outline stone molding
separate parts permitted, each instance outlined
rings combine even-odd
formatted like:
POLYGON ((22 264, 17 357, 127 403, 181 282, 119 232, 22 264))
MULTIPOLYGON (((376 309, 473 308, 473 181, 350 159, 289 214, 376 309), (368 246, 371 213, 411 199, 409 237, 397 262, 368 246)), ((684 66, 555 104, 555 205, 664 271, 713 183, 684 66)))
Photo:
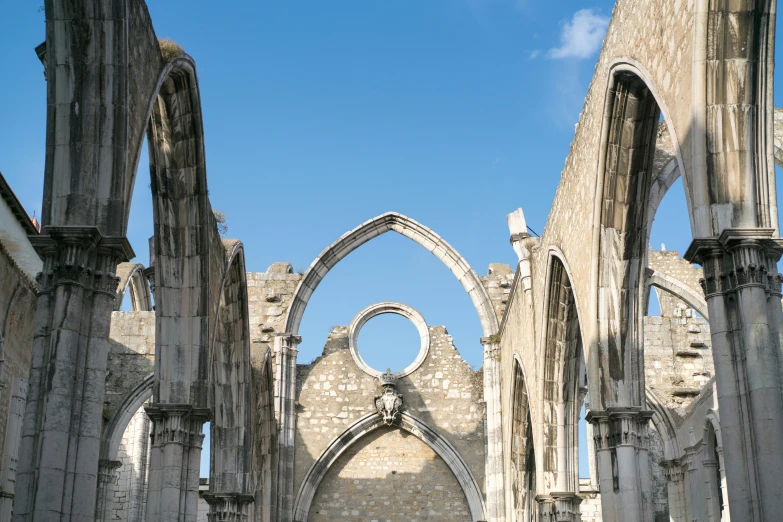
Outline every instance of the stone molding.
POLYGON ((297 334, 306 307, 314 291, 329 271, 352 251, 376 237, 390 231, 394 231, 416 242, 441 260, 460 282, 476 308, 484 335, 494 335, 498 330, 498 321, 488 293, 475 272, 463 257, 450 245, 432 230, 407 216, 394 212, 388 212, 367 221, 342 235, 339 239, 327 247, 311 264, 298 286, 291 305, 286 316, 286 331, 297 334))
POLYGON ((28 236, 31 244, 44 262, 43 270, 36 277, 37 294, 49 293, 56 287, 62 285, 74 285, 98 292, 115 296, 119 279, 115 274, 117 264, 131 258, 135 255, 126 237, 103 237, 97 227, 56 226, 46 226, 42 234, 28 236))
POLYGON ((218 493, 208 492, 201 495, 211 508, 206 518, 210 522, 243 522, 248 520, 248 506, 255 501, 253 495, 238 493, 218 493))
POLYGON ((700 282, 706 298, 733 293, 743 288, 755 286, 764 288, 768 294, 780 296, 783 277, 777 271, 776 263, 783 253, 783 239, 773 238, 774 229, 762 228, 750 228, 746 229, 725 229, 718 238, 698 238, 693 241, 684 256, 686 260, 703 265, 704 277, 700 282))
POLYGON ((571 492, 552 492, 545 495, 537 495, 535 499, 539 507, 539 522, 578 522, 580 519, 580 511, 579 506, 583 499, 578 494, 571 492))
MULTIPOLYGON (((295 499, 292 518, 296 522, 306 522, 310 507, 321 482, 330 468, 345 451, 364 436, 386 425, 376 411, 359 419, 350 426, 331 442, 309 469, 300 487, 295 499)), ((484 521, 485 506, 482 494, 474 477, 464 460, 454 447, 436 431, 420 420, 403 412, 400 417, 393 425, 416 436, 433 449, 445 462, 454 474, 465 494, 471 513, 471 521, 476 522, 484 521)))
POLYGON ((204 423, 210 420, 212 416, 210 409, 195 408, 188 404, 158 404, 145 406, 146 413, 153 422, 153 427, 151 437, 152 446, 162 446, 168 444, 179 444, 184 446, 201 448, 205 436, 202 431, 204 423))
POLYGON ((595 427, 594 439, 596 451, 612 449, 621 446, 631 446, 641 449, 647 449, 649 442, 649 423, 655 412, 631 407, 612 407, 602 411, 590 410, 585 419, 595 427))
POLYGON ((416 328, 421 341, 419 351, 414 361, 402 370, 392 374, 395 379, 401 378, 414 372, 424 363, 430 347, 430 337, 428 327, 422 315, 415 309, 402 303, 386 301, 373 304, 360 311, 354 318, 349 327, 349 347, 352 358, 359 368, 372 377, 380 378, 384 373, 369 366, 362 358, 358 346, 358 337, 362 328, 370 319, 383 314, 395 314, 407 318, 416 328))

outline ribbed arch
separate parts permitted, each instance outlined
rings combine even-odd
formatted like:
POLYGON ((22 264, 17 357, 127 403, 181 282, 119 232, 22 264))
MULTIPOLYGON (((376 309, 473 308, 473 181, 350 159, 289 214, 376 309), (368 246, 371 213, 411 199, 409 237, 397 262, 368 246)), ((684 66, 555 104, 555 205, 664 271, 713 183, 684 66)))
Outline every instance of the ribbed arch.
POLYGON ((512 387, 512 413, 511 436, 509 452, 511 468, 510 486, 512 490, 512 507, 514 520, 521 521, 532 520, 535 513, 536 480, 535 451, 534 438, 529 399, 524 373, 520 362, 515 357, 512 387))
POLYGON ((578 491, 579 468, 578 463, 578 428, 579 416, 587 385, 585 374, 582 333, 575 296, 569 273, 561 257, 552 251, 547 275, 547 288, 544 315, 544 344, 540 370, 542 391, 541 402, 542 435, 540 439, 543 458, 543 481, 540 493, 578 491))
POLYGON ((117 288, 116 297, 114 303, 115 311, 119 311, 121 307, 125 293, 130 291, 132 307, 134 311, 153 311, 151 294, 148 282, 144 274, 144 266, 138 263, 125 262, 118 264, 116 274, 120 280, 117 288))
POLYGON ((498 322, 488 294, 477 275, 466 261, 452 246, 430 229, 408 217, 394 212, 387 212, 364 223, 345 234, 327 248, 315 259, 306 272, 296 291, 286 319, 286 333, 297 335, 305 309, 314 291, 329 271, 339 262, 354 250, 369 241, 389 231, 394 231, 416 242, 437 257, 457 278, 467 292, 477 311, 484 336, 489 337, 498 332, 498 322))
POLYGON ((210 479, 210 492, 254 494, 256 465, 254 438, 257 414, 250 359, 250 347, 246 275, 243 244, 235 240, 224 240, 226 266, 221 283, 220 298, 216 312, 217 319, 210 352, 210 406, 213 412, 211 424, 210 479))

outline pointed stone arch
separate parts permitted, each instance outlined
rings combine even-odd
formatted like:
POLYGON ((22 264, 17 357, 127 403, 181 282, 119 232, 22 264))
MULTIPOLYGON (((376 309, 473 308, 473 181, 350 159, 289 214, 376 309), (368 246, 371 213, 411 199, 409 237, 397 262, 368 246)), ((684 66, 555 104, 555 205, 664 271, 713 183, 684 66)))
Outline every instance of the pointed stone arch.
POLYGON ((709 321, 709 313, 705 299, 686 285, 662 272, 647 268, 645 272, 645 294, 644 303, 646 308, 649 298, 649 291, 650 287, 656 287, 677 297, 692 307, 703 317, 709 321))
MULTIPOLYGON (((300 487, 294 503, 293 516, 294 522, 306 522, 311 504, 322 480, 330 468, 346 450, 364 436, 386 425, 379 413, 373 412, 356 421, 331 442, 309 469, 300 487)), ((485 510, 483 499, 479 486, 465 461, 453 446, 442 436, 419 419, 403 412, 400 420, 395 426, 417 437, 433 449, 445 462, 461 486, 467 500, 473 522, 483 521, 485 510)))
POLYGON ((542 329, 542 356, 539 361, 538 373, 541 377, 539 399, 540 420, 538 424, 541 462, 539 476, 542 480, 538 487, 539 513, 543 516, 557 504, 571 512, 578 513, 579 495, 578 426, 581 408, 587 389, 585 365, 583 332, 570 272, 563 254, 556 247, 550 247, 547 269, 542 329))
POLYGON ((315 259, 306 272, 296 291, 285 322, 286 333, 298 336, 298 330, 306 307, 314 291, 329 271, 351 252, 367 242, 389 231, 394 231, 416 242, 437 257, 456 277, 468 294, 476 309, 481 324, 484 337, 490 337, 498 332, 498 322, 488 294, 477 275, 464 258, 442 238, 429 228, 404 215, 394 212, 387 212, 368 221, 346 233, 328 247, 315 259))
POLYGON ((255 392, 253 385, 250 357, 250 335, 246 275, 243 244, 237 240, 224 240, 225 266, 215 312, 216 321, 212 336, 209 360, 210 408, 214 413, 211 422, 210 480, 209 491, 211 495, 236 495, 242 505, 241 510, 247 510, 255 493, 256 465, 256 449, 253 442, 256 426, 255 392))
POLYGON ((116 297, 114 303, 114 311, 120 311, 125 293, 130 291, 131 297, 131 301, 134 311, 153 311, 151 291, 144 272, 145 268, 142 264, 138 263, 125 262, 118 264, 116 274, 120 280, 117 288, 116 297))
POLYGON ((511 509, 513 520, 532 520, 535 515, 536 476, 534 433, 532 423, 530 403, 525 376, 521 362, 515 353, 514 360, 514 368, 511 385, 512 393, 512 408, 510 432, 510 443, 508 448, 510 460, 510 475, 508 483, 511 490, 511 509))

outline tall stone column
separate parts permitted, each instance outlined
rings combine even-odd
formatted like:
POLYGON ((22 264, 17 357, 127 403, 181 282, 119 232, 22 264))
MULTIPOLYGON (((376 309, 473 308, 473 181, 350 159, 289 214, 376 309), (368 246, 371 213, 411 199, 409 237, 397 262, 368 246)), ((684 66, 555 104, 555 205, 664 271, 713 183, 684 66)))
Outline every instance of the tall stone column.
POLYGON ((757 522, 778 520, 783 499, 783 482, 780 478, 783 467, 783 417, 779 414, 783 409, 782 381, 783 359, 781 355, 783 316, 781 309, 781 278, 775 265, 783 252, 783 240, 773 237, 774 229, 725 229, 718 238, 695 239, 686 253, 686 259, 702 265, 704 272, 702 283, 710 315, 710 326, 720 414, 722 439, 728 486, 729 507, 733 522, 753 521, 757 522))
POLYGON ((289 334, 280 334, 275 337, 274 345, 275 387, 274 395, 275 405, 275 414, 278 426, 278 441, 276 468, 277 479, 276 483, 277 487, 273 496, 275 504, 273 511, 277 513, 276 521, 281 522, 290 522, 293 515, 294 493, 294 461, 296 418, 295 404, 296 400, 296 361, 298 353, 297 345, 301 342, 301 337, 289 334))
POLYGON ((255 498, 251 495, 235 493, 205 493, 203 497, 209 505, 210 509, 207 518, 209 522, 246 522, 249 518, 249 508, 255 498))
POLYGON ((487 436, 486 447, 485 475, 486 487, 486 514, 487 522, 498 522, 504 520, 505 508, 505 500, 503 488, 504 480, 503 439, 501 409, 501 371, 499 358, 500 346, 497 339, 490 337, 483 337, 480 342, 484 345, 483 360, 484 384, 484 399, 486 406, 486 432, 487 436))
POLYGON ((186 404, 165 404, 159 403, 144 407, 152 423, 149 481, 146 520, 160 520, 184 522, 196 522, 198 501, 200 460, 204 436, 202 427, 211 417, 209 409, 198 409, 186 404))
POLYGON ((587 422, 593 424, 595 445, 599 471, 599 482, 604 522, 620 522, 631 520, 642 522, 652 522, 651 476, 648 453, 649 435, 649 423, 653 413, 637 407, 611 407, 603 411, 591 410, 587 416, 587 422))
POLYGON ((59 227, 47 226, 42 235, 30 237, 30 241, 44 261, 43 270, 37 277, 37 308, 28 400, 23 425, 14 519, 20 521, 56 520, 61 521, 94 520, 97 496, 98 468, 110 322, 118 279, 115 274, 117 264, 134 256, 126 238, 102 237, 97 227, 59 227))
POLYGON ((566 493, 554 492, 547 495, 540 495, 535 497, 539 507, 539 522, 580 522, 581 518, 579 506, 583 500, 578 494, 570 492, 566 493))

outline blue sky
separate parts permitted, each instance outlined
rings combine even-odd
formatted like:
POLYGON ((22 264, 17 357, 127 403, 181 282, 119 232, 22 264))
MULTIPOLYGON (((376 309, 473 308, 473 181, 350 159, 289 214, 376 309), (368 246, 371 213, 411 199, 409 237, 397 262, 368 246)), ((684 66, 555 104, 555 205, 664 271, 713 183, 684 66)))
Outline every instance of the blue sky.
MULTIPOLYGON (((263 271, 275 261, 288 261, 297 269, 305 269, 319 252, 347 230, 389 209, 406 214, 440 233, 482 276, 491 262, 515 263, 504 216, 521 205, 533 230, 542 232, 584 99, 613 2, 534 2, 526 0, 477 0, 282 2, 205 2, 190 0, 148 1, 157 36, 174 38, 197 62, 204 116, 210 196, 213 206, 228 215, 228 235, 244 241, 248 270, 263 271)), ((365 306, 383 300, 401 301, 418 309, 430 325, 446 325, 462 355, 473 366, 481 365, 480 326, 470 301, 450 272, 428 253, 403 237, 388 233, 354 252, 328 275, 312 298, 301 327, 300 363, 317 357, 332 326, 346 324, 365 306)), ((4 130, 0 139, 0 168, 29 212, 40 213, 45 145, 45 81, 33 48, 44 40, 44 16, 33 2, 9 2, 0 21, 0 118, 4 130)), ((415 356, 413 329, 392 319, 379 318, 369 322, 361 338, 362 354, 375 367, 405 367, 415 356)), ((691 238, 680 184, 665 198, 653 231, 652 245, 684 252, 691 238)), ((148 260, 146 239, 153 233, 146 150, 142 152, 128 235, 141 262, 148 260)))

